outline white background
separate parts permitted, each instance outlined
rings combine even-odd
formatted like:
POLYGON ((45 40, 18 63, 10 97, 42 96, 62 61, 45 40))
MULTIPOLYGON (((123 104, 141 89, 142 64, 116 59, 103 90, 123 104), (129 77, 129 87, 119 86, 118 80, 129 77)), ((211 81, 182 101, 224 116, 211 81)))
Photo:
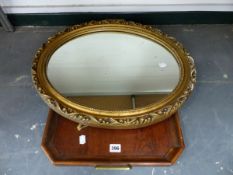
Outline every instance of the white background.
POLYGON ((156 12, 161 11, 233 11, 233 0, 0 0, 0 3, 6 13, 43 13, 66 12, 125 12, 138 12, 143 11, 143 12, 147 11, 148 12, 152 11, 156 12))

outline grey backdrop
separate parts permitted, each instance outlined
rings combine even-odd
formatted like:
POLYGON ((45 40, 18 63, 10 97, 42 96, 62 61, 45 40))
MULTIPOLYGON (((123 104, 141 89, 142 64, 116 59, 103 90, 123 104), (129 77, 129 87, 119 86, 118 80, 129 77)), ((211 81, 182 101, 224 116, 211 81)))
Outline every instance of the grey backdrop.
POLYGON ((42 101, 36 92, 32 85, 30 71, 33 56, 35 52, 45 40, 56 32, 63 29, 63 27, 23 27, 17 28, 16 32, 10 33, 5 32, 0 27, 0 175, 49 175, 53 174, 60 175, 66 174, 71 175, 81 174, 85 175, 96 174, 113 174, 135 175, 150 174, 158 175, 162 174, 189 175, 208 175, 222 174, 224 175, 233 174, 233 95, 233 25, 170 25, 168 26, 156 26, 165 32, 177 38, 194 57, 197 69, 197 83, 193 93, 180 111, 181 115, 181 120, 186 148, 182 155, 174 166, 166 167, 135 167, 129 171, 97 171, 91 167, 56 167, 52 165, 44 154, 40 147, 41 138, 47 115, 48 107, 42 101))

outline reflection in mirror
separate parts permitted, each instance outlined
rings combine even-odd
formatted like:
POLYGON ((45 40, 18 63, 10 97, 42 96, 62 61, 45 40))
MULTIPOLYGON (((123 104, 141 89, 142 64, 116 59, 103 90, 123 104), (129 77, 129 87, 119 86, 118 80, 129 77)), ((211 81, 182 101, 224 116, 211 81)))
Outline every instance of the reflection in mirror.
POLYGON ((179 81, 180 71, 179 66, 175 58, 169 51, 159 44, 149 39, 136 35, 119 32, 99 32, 81 36, 67 42, 56 50, 51 57, 47 67, 47 75, 50 82, 57 91, 71 100, 81 105, 93 108, 105 110, 124 110, 142 107, 156 102, 160 100, 175 89, 179 81))

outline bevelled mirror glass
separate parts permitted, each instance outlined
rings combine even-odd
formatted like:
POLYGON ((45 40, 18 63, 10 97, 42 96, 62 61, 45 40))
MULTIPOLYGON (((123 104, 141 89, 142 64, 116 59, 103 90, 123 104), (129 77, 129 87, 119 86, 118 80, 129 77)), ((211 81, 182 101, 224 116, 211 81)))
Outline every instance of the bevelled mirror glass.
POLYGON ((174 90, 178 83, 180 78, 180 72, 178 64, 175 58, 169 51, 159 44, 141 36, 118 32, 99 32, 76 38, 66 43, 53 53, 48 63, 47 72, 48 78, 53 87, 64 96, 82 105, 94 108, 108 110, 124 110, 141 107, 154 103, 166 96, 174 90))
POLYGON ((45 102, 54 110, 65 117, 83 125, 114 129, 122 129, 144 127, 163 120, 173 114, 180 107, 192 90, 195 80, 195 69, 192 57, 186 52, 182 45, 174 39, 151 27, 120 20, 103 20, 105 21, 93 22, 71 27, 49 39, 37 53, 33 65, 32 71, 33 81, 39 93, 45 102))

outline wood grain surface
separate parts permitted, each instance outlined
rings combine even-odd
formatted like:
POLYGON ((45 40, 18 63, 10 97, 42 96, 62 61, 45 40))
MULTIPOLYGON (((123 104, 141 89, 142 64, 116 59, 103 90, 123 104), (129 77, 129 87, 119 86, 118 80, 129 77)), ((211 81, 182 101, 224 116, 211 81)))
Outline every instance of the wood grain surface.
POLYGON ((50 110, 49 113, 48 118, 44 132, 42 143, 42 147, 45 152, 53 164, 58 165, 74 165, 99 166, 97 165, 106 166, 141 166, 170 165, 175 162, 184 149, 184 145, 179 122, 179 117, 178 112, 166 120, 157 124, 147 127, 138 129, 122 130, 101 129, 92 127, 86 127, 80 131, 76 130, 77 124, 60 116, 60 115, 50 110), (121 144, 121 153, 109 153, 109 144, 121 144), (86 135, 86 143, 82 145, 79 142, 79 135, 86 135))

